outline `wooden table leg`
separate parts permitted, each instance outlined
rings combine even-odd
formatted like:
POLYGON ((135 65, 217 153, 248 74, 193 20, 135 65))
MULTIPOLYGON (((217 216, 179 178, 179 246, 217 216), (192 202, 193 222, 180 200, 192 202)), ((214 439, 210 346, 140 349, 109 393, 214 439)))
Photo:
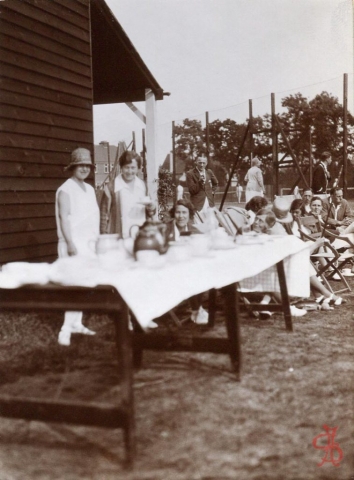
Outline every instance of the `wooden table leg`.
POLYGON ((122 406, 124 410, 125 417, 124 428, 124 438, 126 454, 126 464, 129 468, 133 467, 136 447, 134 409, 133 376, 131 334, 129 330, 129 311, 126 304, 121 314, 115 313, 114 320, 116 335, 116 343, 118 355, 119 366, 122 376, 121 385, 122 383, 122 406))
POLYGON ((209 309, 208 327, 212 327, 211 328, 215 326, 216 306, 216 289, 209 290, 208 311, 209 309))
POLYGON ((293 331, 292 320, 290 309, 290 304, 285 274, 283 261, 281 261, 276 264, 277 268, 278 276, 279 280, 283 311, 286 326, 286 330, 291 332, 293 331))
POLYGON ((241 339, 239 321, 239 295, 237 291, 236 284, 232 284, 223 288, 222 291, 224 296, 224 300, 226 321, 226 325, 229 343, 229 352, 231 363, 236 375, 236 380, 240 382, 241 376, 241 367, 242 363, 241 352, 241 339))

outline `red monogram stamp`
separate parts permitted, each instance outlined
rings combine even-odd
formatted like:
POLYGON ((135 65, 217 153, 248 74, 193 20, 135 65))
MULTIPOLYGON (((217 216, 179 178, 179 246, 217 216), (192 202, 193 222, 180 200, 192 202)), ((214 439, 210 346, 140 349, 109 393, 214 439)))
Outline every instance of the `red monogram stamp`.
POLYGON ((340 447, 338 443, 335 442, 335 437, 338 427, 330 427, 326 425, 323 425, 323 429, 324 429, 326 433, 322 433, 314 437, 312 441, 312 444, 314 448, 323 450, 325 454, 321 461, 322 462, 316 465, 320 467, 327 463, 331 463, 338 468, 343 458, 343 452, 340 447), (327 445, 317 445, 318 440, 324 439, 325 437, 327 441, 327 445))

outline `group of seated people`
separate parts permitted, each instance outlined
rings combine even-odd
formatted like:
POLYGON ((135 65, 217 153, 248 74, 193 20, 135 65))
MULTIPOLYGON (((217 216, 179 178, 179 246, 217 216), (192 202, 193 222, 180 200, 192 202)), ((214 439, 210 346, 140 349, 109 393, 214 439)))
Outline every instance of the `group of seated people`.
MULTIPOLYGON (((296 198, 290 203, 281 197, 277 197, 271 205, 265 197, 255 196, 247 203, 243 212, 251 225, 252 230, 258 233, 273 235, 285 235, 290 234, 301 238, 301 228, 306 233, 312 233, 301 225, 300 218, 306 216, 315 216, 323 227, 339 236, 345 236, 350 239, 354 232, 354 220, 347 201, 343 199, 343 192, 341 188, 333 188, 328 202, 318 196, 314 196, 309 188, 304 191, 302 198, 296 198)), ((184 232, 195 231, 193 224, 193 206, 187 199, 179 199, 171 211, 171 219, 168 225, 169 239, 177 241, 184 232)), ((329 291, 316 274, 316 270, 310 261, 309 268, 309 276, 311 291, 317 304, 321 305, 321 310, 333 310, 334 306, 339 306, 346 303, 345 299, 329 291)), ((208 320, 208 314, 201 306, 201 295, 191 300, 192 310, 192 320, 198 324, 205 324, 208 320)), ((327 242, 334 240, 323 237, 311 243, 311 251, 319 249, 327 242)), ((291 304, 291 315, 296 316, 302 316, 307 313, 305 309, 298 308, 291 304)), ((271 296, 265 295, 261 303, 265 304, 271 302, 271 296)), ((259 317, 265 319, 270 317, 273 313, 265 311, 259 317)), ((276 293, 272 295, 277 301, 281 301, 280 295, 276 293)), ((352 270, 354 275, 354 265, 352 270)))
MULTIPOLYGON (((294 199, 289 206, 288 201, 280 197, 276 198, 273 204, 269 206, 267 200, 263 197, 254 197, 246 204, 245 209, 251 212, 251 222, 254 215, 253 230, 260 233, 281 235, 292 234, 301 238, 301 229, 308 234, 312 234, 299 221, 300 217, 311 216, 317 218, 322 227, 326 227, 327 231, 343 238, 345 237, 350 239, 354 231, 353 217, 347 201, 343 199, 343 190, 338 187, 332 189, 329 201, 325 201, 318 196, 313 196, 311 189, 305 190, 302 198, 294 199)), ((310 262, 309 272, 311 289, 317 303, 321 304, 324 310, 332 309, 334 305, 346 304, 346 300, 332 293, 324 286, 310 262)), ((312 250, 317 249, 327 241, 332 241, 334 237, 329 240, 325 236, 313 243, 312 250)), ((295 317, 300 313, 293 309, 292 313, 295 317)), ((342 242, 347 248, 351 244, 342 242)), ((340 240, 335 240, 341 248, 340 240)), ((319 258, 320 262, 326 260, 319 258)), ((351 272, 354 273, 354 265, 351 272)))

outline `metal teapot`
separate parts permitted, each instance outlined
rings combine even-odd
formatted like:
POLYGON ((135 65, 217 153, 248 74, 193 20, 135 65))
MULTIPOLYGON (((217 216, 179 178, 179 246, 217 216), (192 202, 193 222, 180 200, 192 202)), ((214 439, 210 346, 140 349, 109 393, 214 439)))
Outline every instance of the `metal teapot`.
POLYGON ((134 227, 138 227, 139 229, 135 237, 134 246, 133 250, 136 257, 136 252, 143 250, 154 250, 161 254, 167 252, 167 245, 165 231, 166 233, 166 225, 161 222, 154 221, 148 218, 140 228, 137 225, 133 225, 130 230, 131 234, 134 227))

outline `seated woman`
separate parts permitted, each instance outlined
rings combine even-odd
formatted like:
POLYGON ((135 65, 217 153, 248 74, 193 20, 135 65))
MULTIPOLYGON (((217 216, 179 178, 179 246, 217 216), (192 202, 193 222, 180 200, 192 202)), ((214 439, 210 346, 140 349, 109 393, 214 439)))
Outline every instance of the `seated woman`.
POLYGON ((171 221, 167 222, 166 237, 168 241, 178 241, 180 237, 184 232, 199 233, 197 229, 193 226, 194 208, 190 201, 183 199, 179 199, 176 203, 170 210, 171 221))
POLYGON ((289 210, 289 202, 285 199, 281 197, 275 197, 272 207, 272 211, 274 212, 276 218, 276 222, 272 228, 270 233, 273 235, 285 235, 291 233, 291 225, 293 221, 293 218, 289 210))
POLYGON ((268 202, 266 198, 264 197, 258 196, 254 196, 247 202, 245 206, 245 210, 247 210, 249 214, 249 221, 250 225, 252 225, 254 221, 256 213, 261 209, 267 206, 268 202))
MULTIPOLYGON (((310 287, 314 294, 317 303, 321 304, 323 310, 328 310, 332 309, 331 305, 340 305, 347 302, 340 297, 337 296, 324 287, 316 275, 316 271, 310 262, 309 267, 310 287)), ((271 234, 272 227, 275 225, 276 219, 274 212, 266 208, 260 210, 257 214, 253 226, 253 230, 259 233, 271 234)), ((292 316, 302 316, 306 314, 306 311, 298 308, 292 305, 290 308, 292 316)), ((321 244, 325 242, 325 239, 319 239, 318 241, 313 243, 311 247, 312 250, 319 248, 321 244)), ((269 295, 266 295, 263 299, 261 303, 268 304, 271 299, 269 295)), ((262 316, 267 318, 271 316, 271 312, 262 312, 262 316)), ((279 301, 280 299, 280 295, 275 292, 274 297, 279 301)))
MULTIPOLYGON (((256 215, 252 228, 254 232, 265 234, 272 235, 272 230, 276 224, 276 217, 274 212, 270 208, 266 207, 259 210, 256 215)), ((307 312, 292 305, 290 306, 291 316, 304 316, 307 312)), ((268 319, 273 313, 268 311, 259 312, 260 319, 268 319)), ((260 303, 265 304, 269 304, 271 300, 271 295, 266 294, 260 303)), ((277 293, 273 293, 274 298, 281 303, 281 296, 277 293)))
MULTIPOLYGON (((168 241, 179 241, 181 236, 188 233, 201 233, 192 225, 192 220, 194 217, 194 209, 192 204, 187 199, 179 199, 170 211, 171 221, 167 223, 166 237, 168 241)), ((198 294, 190 298, 190 302, 192 309, 191 320, 195 323, 201 325, 208 323, 208 313, 202 306, 202 294, 198 294)))
POLYGON ((288 231, 289 234, 292 234, 300 238, 301 237, 300 232, 301 231, 308 234, 311 232, 305 226, 301 225, 300 224, 298 220, 302 215, 303 217, 303 200, 301 199, 294 199, 290 206, 290 212, 293 218, 291 224, 289 224, 291 232, 288 231))
MULTIPOLYGON (((325 301, 325 302, 330 302, 333 304, 339 305, 342 303, 346 302, 340 297, 333 296, 324 286, 316 275, 316 271, 310 262, 310 284, 317 302, 321 303, 325 301)), ((304 226, 299 224, 296 220, 302 216, 302 199, 295 199, 292 203, 290 207, 290 212, 293 217, 293 223, 291 227, 292 234, 296 236, 300 237, 300 230, 307 234, 312 233, 304 226)), ((312 245, 311 251, 316 250, 320 245, 320 243, 324 244, 326 239, 322 239, 312 245)), ((320 263, 325 264, 324 259, 320 259, 320 263)), ((322 308, 326 310, 326 305, 322 308)))

